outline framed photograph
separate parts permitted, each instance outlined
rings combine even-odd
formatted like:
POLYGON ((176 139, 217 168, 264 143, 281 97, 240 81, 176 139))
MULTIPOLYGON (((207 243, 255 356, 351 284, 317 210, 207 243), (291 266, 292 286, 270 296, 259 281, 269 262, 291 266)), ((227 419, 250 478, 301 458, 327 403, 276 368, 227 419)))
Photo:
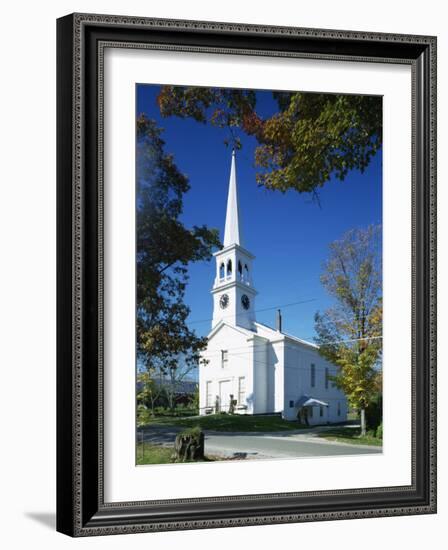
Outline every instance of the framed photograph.
POLYGON ((72 14, 57 20, 58 120, 58 451, 57 530, 72 536, 80 536, 436 513, 436 37, 81 14, 72 14))

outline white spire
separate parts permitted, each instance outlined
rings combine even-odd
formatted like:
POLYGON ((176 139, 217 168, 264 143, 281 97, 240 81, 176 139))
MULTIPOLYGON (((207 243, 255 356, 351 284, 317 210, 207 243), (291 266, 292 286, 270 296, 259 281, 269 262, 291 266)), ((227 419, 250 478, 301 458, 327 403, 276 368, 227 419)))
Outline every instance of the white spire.
POLYGON ((242 231, 242 226, 240 217, 237 187, 235 161, 235 149, 232 152, 231 168, 227 204, 224 238, 224 247, 227 247, 236 244, 243 246, 242 231))

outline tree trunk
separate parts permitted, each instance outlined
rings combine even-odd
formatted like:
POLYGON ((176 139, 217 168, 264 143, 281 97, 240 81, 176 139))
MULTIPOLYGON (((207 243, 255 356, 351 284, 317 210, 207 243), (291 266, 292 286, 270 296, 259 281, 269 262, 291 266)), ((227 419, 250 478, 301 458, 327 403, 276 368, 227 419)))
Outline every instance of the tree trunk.
POLYGON ((175 456, 175 462, 182 462, 204 460, 204 433, 198 429, 193 431, 180 433, 176 437, 174 446, 175 456))
POLYGON ((366 427, 365 412, 365 408, 361 408, 360 415, 361 430, 361 434, 360 434, 363 438, 366 434, 366 427))

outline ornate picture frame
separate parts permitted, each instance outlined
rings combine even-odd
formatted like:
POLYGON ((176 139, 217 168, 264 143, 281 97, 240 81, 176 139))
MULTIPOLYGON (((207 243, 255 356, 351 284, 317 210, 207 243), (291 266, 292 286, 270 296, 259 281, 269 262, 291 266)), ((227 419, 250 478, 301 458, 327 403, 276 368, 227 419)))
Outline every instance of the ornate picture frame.
POLYGON ((220 23, 87 14, 72 14, 57 20, 57 141, 57 232, 58 321, 57 378, 57 530, 71 536, 82 536, 342 519, 436 513, 436 37, 220 23), (104 50, 109 47, 132 49, 152 48, 164 51, 209 52, 221 55, 231 54, 332 61, 408 65, 412 73, 412 159, 412 283, 412 353, 410 358, 412 379, 412 481, 410 485, 296 492, 277 492, 257 494, 153 500, 150 493, 144 501, 106 502, 104 496, 104 286, 104 199, 103 176, 104 132, 104 50))

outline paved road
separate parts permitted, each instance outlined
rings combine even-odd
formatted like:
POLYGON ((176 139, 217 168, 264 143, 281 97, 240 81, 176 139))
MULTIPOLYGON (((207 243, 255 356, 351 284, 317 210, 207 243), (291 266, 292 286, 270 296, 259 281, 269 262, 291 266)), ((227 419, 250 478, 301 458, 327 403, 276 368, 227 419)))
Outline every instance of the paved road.
POLYGON ((278 436, 252 435, 215 435, 206 435, 205 448, 207 454, 215 454, 245 458, 282 458, 345 455, 354 455, 378 453, 382 452, 381 447, 345 444, 325 440, 307 435, 283 435, 278 436))
MULTIPOLYGON (((310 457, 342 455, 357 455, 379 453, 383 452, 381 447, 351 444, 330 441, 317 437, 317 433, 331 430, 324 428, 317 429, 269 433, 247 433, 205 432, 205 453, 209 455, 217 455, 225 457, 260 459, 275 458, 310 457)), ((181 429, 177 427, 155 427, 150 430, 145 430, 144 435, 145 441, 155 444, 166 445, 172 445, 176 435, 181 429)))

